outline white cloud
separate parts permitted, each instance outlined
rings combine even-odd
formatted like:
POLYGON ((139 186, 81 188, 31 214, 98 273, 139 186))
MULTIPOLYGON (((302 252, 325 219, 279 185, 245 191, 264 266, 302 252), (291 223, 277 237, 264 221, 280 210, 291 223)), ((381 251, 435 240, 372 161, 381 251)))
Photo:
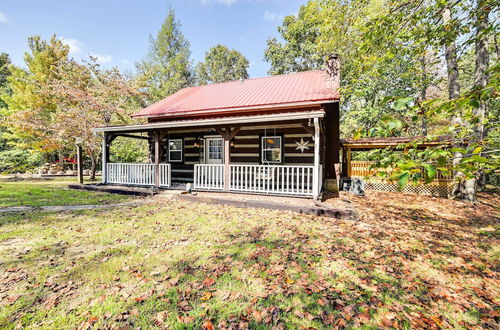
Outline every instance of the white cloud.
POLYGON ((62 37, 61 39, 62 43, 70 47, 70 53, 75 54, 80 53, 84 45, 84 43, 76 39, 62 37))
POLYGON ((282 16, 275 13, 269 12, 271 11, 266 10, 264 13, 263 17, 265 21, 273 22, 278 21, 282 19, 282 16))
POLYGON ((7 17, 4 13, 0 12, 0 23, 4 24, 8 23, 8 21, 7 17))
POLYGON ((237 0, 200 0, 203 5, 206 5, 212 3, 228 5, 229 6, 237 2, 237 0))
POLYGON ((89 55, 96 58, 96 60, 99 64, 103 64, 112 62, 112 60, 113 60, 111 55, 103 54, 89 53, 89 55))

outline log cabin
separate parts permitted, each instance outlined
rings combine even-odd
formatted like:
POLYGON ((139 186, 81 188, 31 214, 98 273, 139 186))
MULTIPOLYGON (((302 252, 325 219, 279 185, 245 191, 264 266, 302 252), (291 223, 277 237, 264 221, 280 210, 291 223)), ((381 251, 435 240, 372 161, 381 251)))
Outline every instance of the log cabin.
POLYGON ((144 123, 130 125, 99 127, 93 130, 103 135, 102 154, 103 184, 113 184, 170 188, 190 183, 193 191, 221 191, 226 192, 305 197, 317 199, 327 190, 337 190, 340 177, 339 89, 340 65, 338 56, 332 56, 325 62, 325 69, 184 88, 174 94, 135 113, 132 117, 143 119, 144 123), (149 163, 109 163, 110 144, 119 136, 149 140, 151 158, 149 163))

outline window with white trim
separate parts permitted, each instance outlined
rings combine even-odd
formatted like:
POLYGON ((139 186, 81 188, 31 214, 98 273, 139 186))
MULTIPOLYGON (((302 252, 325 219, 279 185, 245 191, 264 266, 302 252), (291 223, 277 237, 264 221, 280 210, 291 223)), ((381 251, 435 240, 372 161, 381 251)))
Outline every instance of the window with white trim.
POLYGON ((169 162, 182 162, 183 154, 183 140, 181 139, 170 139, 168 145, 169 162))
POLYGON ((270 163, 282 163, 282 136, 261 136, 261 160, 263 164, 270 163))

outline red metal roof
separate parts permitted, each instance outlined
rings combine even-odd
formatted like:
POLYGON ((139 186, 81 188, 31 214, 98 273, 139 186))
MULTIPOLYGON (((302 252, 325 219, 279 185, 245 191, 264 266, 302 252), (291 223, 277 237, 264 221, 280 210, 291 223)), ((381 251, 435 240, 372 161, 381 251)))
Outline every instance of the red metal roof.
POLYGON ((332 80, 326 72, 318 70, 258 78, 185 88, 168 97, 145 108, 132 116, 137 117, 175 116, 190 115, 195 113, 206 114, 223 110, 244 110, 272 107, 277 107, 297 104, 304 105, 333 101, 340 99, 338 89, 332 88, 332 80))

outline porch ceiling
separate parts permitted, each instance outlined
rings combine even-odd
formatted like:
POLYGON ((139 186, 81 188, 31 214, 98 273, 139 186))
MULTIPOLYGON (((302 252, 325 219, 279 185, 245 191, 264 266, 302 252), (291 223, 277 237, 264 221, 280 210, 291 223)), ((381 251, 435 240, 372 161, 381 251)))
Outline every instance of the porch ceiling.
POLYGON ((205 119, 159 122, 133 125, 113 126, 100 127, 94 128, 94 132, 131 132, 148 131, 156 129, 169 128, 206 127, 228 125, 244 125, 252 123, 287 121, 315 118, 323 118, 326 113, 322 110, 318 110, 314 111, 285 113, 261 115, 230 117, 205 119))

